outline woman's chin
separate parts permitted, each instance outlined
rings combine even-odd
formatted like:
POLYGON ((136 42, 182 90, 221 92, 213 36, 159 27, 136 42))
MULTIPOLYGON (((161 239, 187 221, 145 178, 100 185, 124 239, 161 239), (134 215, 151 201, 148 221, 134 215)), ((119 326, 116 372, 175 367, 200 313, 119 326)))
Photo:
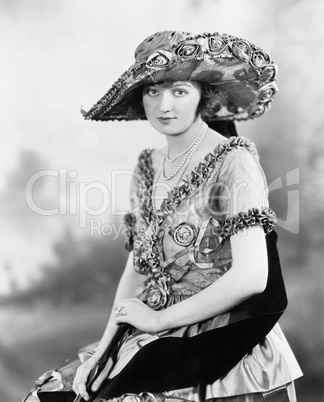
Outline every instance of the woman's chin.
POLYGON ((162 122, 158 122, 153 125, 152 123, 152 125, 155 130, 164 135, 170 136, 174 135, 178 135, 187 131, 190 126, 191 125, 178 124, 180 123, 175 120, 168 120, 170 121, 162 122))
POLYGON ((177 135, 179 132, 179 128, 171 124, 167 124, 161 123, 163 124, 157 124, 153 126, 154 129, 160 133, 166 135, 177 135))

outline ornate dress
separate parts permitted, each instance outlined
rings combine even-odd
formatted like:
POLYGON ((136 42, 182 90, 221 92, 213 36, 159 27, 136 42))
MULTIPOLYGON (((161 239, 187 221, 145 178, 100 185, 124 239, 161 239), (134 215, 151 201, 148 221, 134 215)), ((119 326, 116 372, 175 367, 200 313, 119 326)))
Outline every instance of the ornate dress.
MULTIPOLYGON (((127 249, 133 250, 134 266, 139 273, 147 276, 144 291, 138 297, 153 309, 162 309, 192 296, 204 289, 217 280, 231 268, 232 260, 230 236, 237 233, 243 235, 250 226, 261 225, 267 237, 277 223, 275 213, 269 208, 267 186, 254 143, 243 137, 231 137, 215 148, 190 175, 170 192, 158 211, 154 211, 152 205, 153 168, 151 150, 144 150, 139 157, 131 189, 132 211, 124 217, 128 228, 127 249)), ((213 381, 199 381, 195 384, 166 391, 162 390, 154 391, 143 389, 139 392, 127 391, 115 398, 108 397, 104 389, 94 401, 101 402, 108 400, 129 402, 134 401, 197 401, 228 398, 232 401, 261 401, 265 400, 284 401, 294 401, 293 381, 302 375, 300 368, 278 324, 275 324, 262 341, 255 346, 224 373, 213 381)), ((154 334, 148 334, 136 329, 128 332, 121 342, 115 364, 110 374, 108 383, 118 377, 140 351, 155 341, 180 338, 193 338, 197 335, 206 334, 212 330, 227 327, 242 319, 232 310, 199 323, 154 334)), ((154 367, 148 367, 154 377, 159 367, 154 367)), ((178 360, 186 360, 188 356, 176 356, 178 360)), ((210 372, 214 368, 208 363, 210 372)), ((217 348, 222 349, 222 343, 217 348)))
MULTIPOLYGON (((243 234, 249 226, 261 225, 266 235, 271 232, 276 222, 275 214, 269 207, 266 181, 254 143, 244 137, 233 137, 216 147, 192 173, 189 178, 173 189, 163 201, 159 211, 153 212, 151 197, 154 173, 152 165, 151 150, 144 150, 139 158, 131 194, 133 212, 127 215, 125 220, 129 228, 128 249, 133 251, 135 269, 140 273, 147 275, 145 290, 139 297, 151 307, 155 309, 164 308, 188 298, 209 286, 231 268, 232 259, 231 255, 230 236, 235 233, 243 234)), ((211 384, 205 385, 203 393, 205 400, 244 394, 264 393, 290 383, 301 375, 299 366, 278 324, 276 324, 262 344, 259 344, 225 375, 211 384)), ((135 330, 121 345, 116 364, 109 378, 114 378, 143 346, 162 337, 191 337, 214 328, 218 328, 228 325, 231 321, 231 311, 225 313, 201 323, 162 332, 154 335, 135 330)), ((200 401, 202 393, 201 385, 165 392, 154 397, 158 400, 179 400, 200 401)))

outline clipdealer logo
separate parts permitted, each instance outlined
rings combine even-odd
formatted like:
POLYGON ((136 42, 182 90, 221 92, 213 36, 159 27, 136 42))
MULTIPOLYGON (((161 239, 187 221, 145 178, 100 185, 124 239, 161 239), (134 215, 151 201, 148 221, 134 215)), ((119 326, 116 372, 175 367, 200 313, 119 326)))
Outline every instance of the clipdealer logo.
POLYGON ((43 216, 66 215, 79 215, 79 223, 81 228, 87 227, 88 217, 100 216, 107 212, 110 207, 112 215, 120 216, 129 211, 122 211, 118 210, 116 188, 117 190, 117 182, 120 176, 129 176, 129 179, 134 176, 133 170, 111 171, 111 190, 103 182, 95 181, 88 183, 80 181, 70 181, 76 179, 78 175, 75 170, 68 171, 65 167, 58 170, 46 169, 33 174, 28 181, 26 185, 25 197, 28 207, 35 213, 43 216), (56 178, 58 182, 58 198, 57 205, 53 208, 47 208, 43 205, 39 205, 35 199, 35 185, 40 180, 47 180, 50 178, 56 178), (89 204, 89 197, 92 192, 96 192, 96 200, 102 199, 100 205, 95 208, 91 208, 89 204))
POLYGON ((287 186, 284 185, 284 181, 281 176, 271 182, 268 186, 269 194, 273 191, 278 190, 287 189, 287 202, 286 206, 287 216, 285 220, 278 218, 277 225, 278 226, 290 232, 295 234, 299 233, 299 229, 300 219, 299 215, 300 213, 300 194, 299 190, 300 178, 300 170, 301 169, 297 168, 290 171, 285 174, 285 181, 287 184, 287 186))
MULTIPOLYGON (((89 217, 98 217, 104 214, 111 208, 111 214, 117 216, 122 216, 128 212, 136 212, 136 207, 133 211, 125 210, 127 211, 118 210, 117 199, 117 186, 120 179, 119 186, 125 185, 125 176, 129 184, 134 175, 140 181, 141 177, 135 174, 133 170, 123 170, 111 171, 111 186, 110 190, 103 182, 95 181, 88 183, 80 181, 74 181, 78 175, 75 170, 68 171, 65 167, 58 170, 54 170, 48 169, 40 171, 31 176, 26 185, 26 190, 25 195, 27 204, 32 211, 39 215, 45 216, 62 215, 79 215, 79 224, 81 228, 86 228, 89 223, 89 217), (45 180, 49 178, 56 178, 58 181, 58 199, 56 207, 50 209, 38 204, 35 200, 35 196, 36 192, 34 187, 39 180, 45 180), (89 197, 92 192, 96 192, 95 197, 96 201, 101 200, 100 205, 95 208, 91 208, 89 201, 89 197)), ((263 194, 267 199, 267 194, 276 190, 287 191, 287 203, 286 207, 287 213, 286 220, 278 218, 277 225, 278 226, 296 235, 299 231, 299 167, 286 173, 284 178, 282 175, 270 183, 264 190, 263 194)), ((117 225, 108 223, 103 224, 100 219, 90 219, 90 223, 91 235, 96 234, 108 236, 113 234, 115 239, 125 228, 123 224, 117 225)), ((248 183, 241 183, 238 188, 231 189, 226 187, 226 184, 222 184, 225 196, 229 200, 234 204, 237 202, 248 183)), ((180 211, 179 214, 186 215, 188 211, 180 211)), ((160 186, 165 187, 165 183, 161 183, 160 186)), ((170 191, 171 187, 165 190, 170 191)), ((207 200, 201 200, 202 203, 207 200)))

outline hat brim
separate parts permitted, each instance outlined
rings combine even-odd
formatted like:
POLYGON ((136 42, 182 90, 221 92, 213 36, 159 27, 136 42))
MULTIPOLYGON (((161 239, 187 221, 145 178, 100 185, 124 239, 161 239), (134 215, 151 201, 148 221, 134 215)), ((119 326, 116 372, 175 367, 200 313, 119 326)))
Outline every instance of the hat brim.
MULTIPOLYGON (((181 40, 178 46, 174 45, 171 49, 158 49, 151 53, 147 50, 145 56, 139 57, 136 63, 127 70, 115 83, 112 87, 85 115, 86 119, 107 121, 112 120, 142 120, 146 119, 144 111, 139 112, 134 110, 134 100, 138 94, 139 88, 149 84, 154 84, 169 81, 187 81, 206 82, 218 88, 224 95, 224 103, 216 114, 208 117, 209 121, 226 120, 245 120, 262 115, 270 106, 273 96, 277 91, 277 87, 274 82, 278 68, 272 61, 270 55, 246 41, 238 38, 226 36, 226 45, 217 53, 207 52, 205 47, 201 45, 203 39, 199 35, 195 38, 190 37, 189 47, 195 50, 193 54, 186 56, 186 41, 181 40), (243 48, 238 47, 243 43, 243 48)), ((203 34, 208 44, 218 34, 203 34)))

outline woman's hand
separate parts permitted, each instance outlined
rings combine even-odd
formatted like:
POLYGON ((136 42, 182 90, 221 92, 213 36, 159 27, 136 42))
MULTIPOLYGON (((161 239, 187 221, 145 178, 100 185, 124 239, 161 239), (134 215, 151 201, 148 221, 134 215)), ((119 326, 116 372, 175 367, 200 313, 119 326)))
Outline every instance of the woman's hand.
POLYGON ((115 308, 115 324, 123 323, 127 323, 142 331, 150 333, 155 333, 161 331, 162 329, 160 322, 160 312, 152 309, 145 304, 137 298, 131 298, 119 301, 115 308))
MULTIPOLYGON (((77 372, 73 382, 73 390, 76 394, 81 396, 84 400, 89 400, 89 395, 86 390, 86 384, 89 373, 94 364, 97 362, 97 358, 95 356, 91 356, 91 357, 77 368, 77 372)), ((97 391, 102 383, 108 376, 112 366, 112 361, 113 360, 109 359, 105 367, 98 376, 98 377, 94 382, 91 387, 91 389, 93 392, 97 391)))

